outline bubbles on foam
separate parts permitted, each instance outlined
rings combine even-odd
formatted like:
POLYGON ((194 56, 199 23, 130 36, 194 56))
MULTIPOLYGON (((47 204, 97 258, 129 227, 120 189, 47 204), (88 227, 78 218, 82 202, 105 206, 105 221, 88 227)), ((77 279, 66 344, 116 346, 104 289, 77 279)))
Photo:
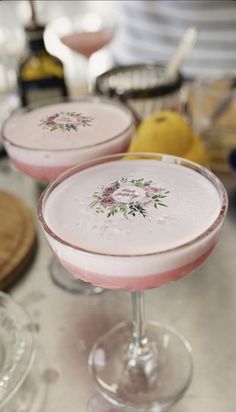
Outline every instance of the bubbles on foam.
POLYGON ((106 234, 108 237, 112 237, 114 235, 119 235, 123 232, 123 228, 118 225, 118 223, 114 222, 113 226, 112 224, 111 226, 110 221, 108 221, 108 222, 104 224, 99 227, 99 232, 104 235, 106 234))
POLYGON ((158 223, 160 224, 164 224, 165 222, 165 221, 164 217, 160 217, 159 219, 158 217, 158 223))
POLYGON ((164 225, 162 224, 166 224, 169 219, 170 221, 170 216, 167 214, 162 215, 164 216, 159 217, 157 221, 159 222, 157 223, 164 225))

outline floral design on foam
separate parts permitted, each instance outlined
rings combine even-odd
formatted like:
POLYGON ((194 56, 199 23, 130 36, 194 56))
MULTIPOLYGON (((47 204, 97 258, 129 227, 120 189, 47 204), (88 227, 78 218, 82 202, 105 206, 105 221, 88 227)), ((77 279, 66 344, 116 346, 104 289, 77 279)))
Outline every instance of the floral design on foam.
POLYGON ((100 191, 96 191, 93 195, 93 200, 89 206, 95 209, 97 213, 106 213, 108 218, 120 213, 127 219, 131 216, 134 217, 141 214, 144 218, 147 216, 147 208, 151 206, 157 209, 160 206, 168 207, 163 203, 163 199, 167 197, 169 191, 164 188, 159 187, 151 180, 146 181, 142 177, 141 179, 124 177, 113 182, 107 186, 103 186, 100 191))
POLYGON ((79 126, 80 127, 84 127, 93 125, 91 123, 94 119, 91 117, 82 115, 81 113, 73 112, 67 112, 61 111, 49 116, 48 115, 46 119, 41 119, 39 126, 40 126, 44 129, 48 129, 52 131, 60 130, 64 132, 67 131, 77 131, 79 126))

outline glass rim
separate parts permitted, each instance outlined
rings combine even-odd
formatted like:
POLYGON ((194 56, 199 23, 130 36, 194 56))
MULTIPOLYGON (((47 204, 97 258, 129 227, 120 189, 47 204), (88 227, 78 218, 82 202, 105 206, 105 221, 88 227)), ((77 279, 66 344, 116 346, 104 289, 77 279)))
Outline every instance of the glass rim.
POLYGON ((104 82, 109 81, 110 77, 122 74, 130 74, 133 70, 133 72, 142 70, 147 72, 147 75, 151 71, 159 71, 163 75, 165 70, 165 66, 154 62, 148 62, 146 63, 139 63, 135 64, 125 65, 118 66, 108 70, 97 77, 95 84, 95 89, 100 95, 109 96, 120 96, 123 100, 132 99, 145 99, 154 97, 159 98, 164 97, 171 93, 179 91, 182 85, 183 81, 183 77, 181 73, 177 72, 175 76, 167 82, 162 82, 154 86, 144 88, 135 88, 131 86, 128 90, 121 90, 116 86, 109 86, 109 84, 104 88, 103 86, 104 82))
POLYGON ((184 249, 198 242, 206 237, 220 225, 223 221, 227 211, 228 205, 228 196, 226 190, 221 182, 215 174, 205 167, 193 162, 180 157, 158 153, 129 152, 105 156, 78 164, 64 172, 53 182, 49 184, 40 197, 38 207, 38 218, 45 232, 55 240, 67 247, 94 256, 103 256, 116 258, 139 257, 162 255, 178 250, 184 249), (170 248, 162 251, 158 251, 149 253, 127 254, 102 253, 87 249, 81 247, 65 240, 53 232, 53 231, 46 222, 44 218, 44 204, 52 191, 59 185, 67 179, 79 172, 94 166, 127 156, 128 155, 137 157, 160 161, 165 161, 173 164, 177 164, 188 167, 206 177, 215 187, 221 199, 221 206, 217 217, 214 221, 205 231, 195 238, 176 247, 170 248))
POLYGON ((134 114, 132 112, 126 104, 117 100, 113 98, 105 97, 95 95, 93 96, 82 96, 78 98, 69 97, 65 97, 60 101, 56 101, 51 99, 40 102, 37 104, 29 105, 25 107, 16 109, 3 123, 2 128, 2 132, 1 136, 3 141, 9 143, 11 146, 26 150, 27 151, 38 152, 59 153, 66 152, 70 152, 76 150, 86 150, 95 147, 95 148, 114 141, 126 133, 134 128, 135 122, 134 114), (6 136, 6 127, 17 115, 21 116, 32 111, 49 106, 54 105, 59 105, 64 103, 89 102, 97 102, 95 101, 101 102, 108 105, 112 105, 120 109, 125 112, 129 115, 130 119, 129 125, 123 130, 114 136, 107 139, 101 142, 96 143, 81 147, 65 148, 58 149, 42 148, 31 148, 27 146, 13 142, 10 138, 6 136))

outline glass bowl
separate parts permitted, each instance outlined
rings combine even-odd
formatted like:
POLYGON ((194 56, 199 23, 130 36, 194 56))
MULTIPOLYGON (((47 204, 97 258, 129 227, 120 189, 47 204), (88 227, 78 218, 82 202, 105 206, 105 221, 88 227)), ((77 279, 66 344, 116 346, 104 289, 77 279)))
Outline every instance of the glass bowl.
POLYGON ((35 334, 33 325, 29 316, 22 306, 13 300, 11 296, 3 292, 0 292, 0 410, 17 391, 26 377, 31 367, 34 358, 35 350, 35 334))

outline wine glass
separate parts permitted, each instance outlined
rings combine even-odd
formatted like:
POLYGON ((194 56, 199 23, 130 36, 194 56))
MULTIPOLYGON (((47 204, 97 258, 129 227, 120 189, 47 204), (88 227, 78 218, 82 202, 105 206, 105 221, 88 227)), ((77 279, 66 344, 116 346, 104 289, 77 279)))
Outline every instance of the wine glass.
MULTIPOLYGON (((134 126, 132 113, 124 106, 107 99, 102 99, 94 97, 87 97, 75 100, 67 99, 59 103, 51 103, 35 108, 29 107, 19 110, 6 121, 3 128, 3 141, 10 158, 16 167, 28 175, 41 182, 47 183, 52 181, 72 165, 107 154, 115 153, 128 149, 134 126)), ((50 272, 53 280, 56 284, 69 291, 84 294, 93 294, 101 293, 104 289, 76 279, 60 265, 57 259, 52 259, 50 266, 50 272)))
POLYGON ((86 92, 92 91, 92 84, 95 77, 108 68, 109 62, 109 58, 106 52, 106 48, 113 39, 115 31, 115 26, 111 18, 102 16, 98 13, 92 13, 88 12, 79 16, 79 18, 70 19, 64 16, 53 21, 47 26, 45 33, 45 41, 47 48, 51 53, 56 54, 64 62, 66 71, 70 80, 73 94, 76 87, 85 88, 86 92), (100 55, 94 55, 98 50, 100 55), (69 62, 74 63, 69 65, 69 62))
POLYGON ((90 353, 89 366, 97 391, 108 401, 116 407, 125 407, 130 411, 164 411, 181 397, 190 384, 192 372, 191 346, 185 338, 172 327, 156 322, 144 321, 144 290, 152 288, 157 288, 177 280, 190 273, 206 260, 216 245, 226 213, 228 201, 226 192, 221 182, 211 171, 194 163, 177 157, 161 154, 123 153, 84 163, 67 171, 45 190, 39 201, 39 218, 50 246, 63 265, 77 277, 106 288, 131 291, 133 311, 133 322, 122 322, 97 340, 90 353))

